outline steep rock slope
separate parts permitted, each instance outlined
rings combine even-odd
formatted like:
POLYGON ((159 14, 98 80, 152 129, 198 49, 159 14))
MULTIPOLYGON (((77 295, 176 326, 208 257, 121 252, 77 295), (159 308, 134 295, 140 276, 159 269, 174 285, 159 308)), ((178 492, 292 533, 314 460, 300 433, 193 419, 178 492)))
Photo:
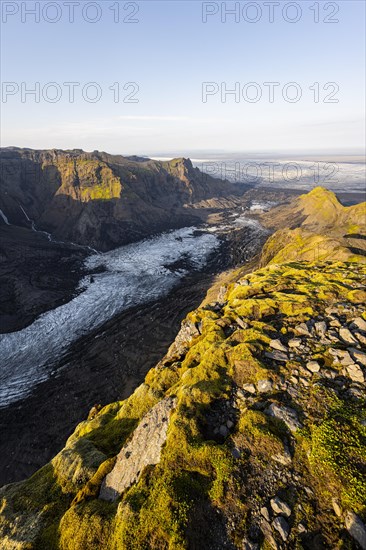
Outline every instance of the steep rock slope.
POLYGON ((60 239, 72 241, 105 250, 133 241, 153 232, 196 222, 197 218, 185 206, 203 199, 242 194, 247 187, 216 179, 195 169, 189 159, 177 159, 167 162, 159 162, 148 159, 131 158, 97 152, 87 153, 80 150, 66 151, 55 150, 37 151, 26 149, 6 148, 0 150, 0 207, 13 224, 26 224, 26 215, 33 219, 39 228, 49 231, 60 239))
POLYGON ((0 532, 4 549, 177 549, 196 548, 218 549, 320 548, 366 548, 366 496, 364 480, 366 461, 365 397, 366 355, 366 266, 363 256, 355 254, 346 261, 338 260, 335 252, 332 261, 296 261, 272 263, 223 287, 216 300, 189 314, 165 358, 148 373, 144 383, 127 400, 91 410, 89 418, 78 426, 61 453, 29 480, 2 488, 0 494, 0 532), (144 467, 136 472, 136 454, 144 467))

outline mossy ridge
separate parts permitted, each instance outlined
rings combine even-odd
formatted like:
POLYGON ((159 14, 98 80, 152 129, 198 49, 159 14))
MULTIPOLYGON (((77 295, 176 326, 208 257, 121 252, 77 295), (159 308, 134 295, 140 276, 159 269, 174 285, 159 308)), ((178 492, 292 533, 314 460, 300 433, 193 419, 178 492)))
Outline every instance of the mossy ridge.
MULTIPOLYGON (((200 329, 179 359, 173 362, 168 358, 149 372, 143 385, 126 401, 107 405, 94 418, 80 424, 62 452, 46 467, 26 482, 3 489, 3 513, 4 529, 9 529, 8 522, 13 514, 39 514, 39 523, 25 543, 29 548, 112 549, 154 548, 184 549, 195 542, 192 526, 196 521, 197 506, 214 511, 223 519, 225 536, 238 546, 254 520, 253 511, 262 505, 265 497, 255 484, 263 471, 273 471, 273 457, 284 452, 284 441, 292 438, 283 423, 271 418, 258 409, 263 399, 259 394, 250 405, 237 399, 237 387, 267 379, 280 384, 281 376, 287 378, 297 365, 289 363, 274 368, 264 358, 270 339, 279 332, 293 338, 295 325, 321 313, 330 304, 362 304, 363 281, 366 275, 366 266, 344 263, 292 262, 263 268, 228 286, 222 311, 214 312, 204 307, 189 314, 188 319, 200 329), (103 503, 97 497, 100 484, 119 450, 146 412, 165 395, 176 395, 179 403, 172 417, 161 461, 156 467, 146 469, 137 484, 123 494, 118 505, 103 503), (216 403, 224 403, 224 409, 237 411, 237 421, 223 440, 207 439, 202 428, 216 403), (229 517, 235 519, 235 528, 224 527, 229 517), (245 330, 235 321, 243 318, 249 327, 245 330), (240 448, 240 458, 233 458, 233 448, 240 448)), ((308 510, 315 529, 320 527, 317 516, 327 505, 330 496, 342 489, 344 506, 350 506, 362 515, 365 509, 354 465, 364 457, 364 436, 360 431, 341 440, 350 468, 339 454, 338 426, 354 426, 356 413, 348 414, 345 402, 316 397, 317 387, 312 385, 301 397, 299 407, 314 393, 311 417, 305 419, 305 428, 292 440, 297 458, 293 467, 299 476, 305 476, 314 491, 314 498, 308 498, 297 485, 286 498, 308 510), (327 487, 315 483, 318 467, 330 482, 327 487)), ((335 519, 323 535, 332 545, 339 528, 335 519)), ((271 479, 268 491, 281 491, 281 483, 271 479)), ((283 394, 275 389, 272 398, 276 402, 282 402, 283 394)))

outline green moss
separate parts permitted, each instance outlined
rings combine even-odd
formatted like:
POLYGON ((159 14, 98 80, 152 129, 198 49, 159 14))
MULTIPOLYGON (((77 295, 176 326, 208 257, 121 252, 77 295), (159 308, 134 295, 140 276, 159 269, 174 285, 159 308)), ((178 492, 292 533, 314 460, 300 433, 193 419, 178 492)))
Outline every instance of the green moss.
POLYGON ((111 535, 111 529, 116 511, 116 505, 107 503, 100 500, 93 500, 88 502, 73 506, 66 512, 61 521, 59 529, 60 533, 60 539, 59 546, 60 550, 104 550, 110 547, 111 535))
POLYGON ((282 439, 283 431, 278 423, 261 412, 248 410, 241 414, 239 425, 239 431, 243 438, 241 441, 250 451, 252 455, 270 460, 273 455, 281 454, 284 451, 282 439))
POLYGON ((320 424, 311 427, 311 447, 309 459, 314 473, 320 475, 324 483, 324 492, 330 496, 336 496, 340 493, 345 506, 359 512, 365 509, 366 503, 366 486, 364 482, 364 473, 366 466, 366 428, 361 421, 365 419, 364 409, 359 406, 349 404, 337 403, 320 424))

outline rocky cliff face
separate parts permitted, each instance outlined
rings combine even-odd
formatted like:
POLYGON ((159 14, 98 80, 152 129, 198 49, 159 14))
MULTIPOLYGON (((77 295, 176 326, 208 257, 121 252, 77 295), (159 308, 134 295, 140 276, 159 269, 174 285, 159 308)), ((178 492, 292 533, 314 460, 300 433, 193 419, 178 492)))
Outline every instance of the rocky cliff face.
POLYGON ((54 150, 40 151, 25 149, 5 148, 0 151, 0 207, 11 223, 27 225, 26 216, 22 210, 35 222, 38 228, 49 231, 57 238, 105 250, 140 239, 148 234, 197 222, 197 218, 185 207, 201 200, 224 196, 239 195, 244 192, 245 187, 210 177, 195 169, 189 159, 175 159, 169 162, 158 162, 153 160, 122 157, 97 152, 87 153, 79 150, 67 151, 54 150))
MULTIPOLYGON (((159 364, 149 372, 143 384, 126 400, 91 410, 90 417, 79 425, 58 456, 29 480, 2 488, 0 495, 0 532, 4 549, 154 549, 291 549, 366 548, 366 496, 364 480, 366 461, 365 397, 366 355, 366 263, 362 252, 338 259, 336 248, 330 261, 278 258, 260 269, 226 284, 213 300, 187 316, 174 343, 159 364)), ((366 235, 360 225, 358 234, 366 235)))

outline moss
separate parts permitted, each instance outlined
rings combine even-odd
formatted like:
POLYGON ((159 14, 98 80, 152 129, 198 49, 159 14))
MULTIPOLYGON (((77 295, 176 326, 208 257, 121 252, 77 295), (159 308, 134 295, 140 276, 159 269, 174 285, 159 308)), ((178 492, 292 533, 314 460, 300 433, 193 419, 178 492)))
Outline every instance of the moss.
POLYGON ((364 481, 364 472, 366 468, 366 428, 363 424, 364 419, 364 409, 359 405, 337 403, 329 412, 323 421, 311 428, 311 444, 309 460, 313 471, 315 475, 320 475, 323 483, 322 493, 328 497, 341 495, 342 502, 344 506, 361 513, 366 507, 366 487, 364 481))
POLYGON ((93 476, 86 484, 77 494, 70 505, 73 506, 85 500, 98 497, 101 485, 104 479, 112 470, 114 466, 116 461, 116 457, 112 457, 103 462, 98 468, 96 472, 93 476))
POLYGON ((261 412, 250 410, 242 413, 239 423, 239 432, 244 437, 238 441, 248 449, 250 449, 251 454, 264 459, 270 460, 272 456, 283 453, 284 449, 280 435, 283 435, 283 431, 279 428, 279 424, 261 412))
POLYGON ((60 539, 59 546, 60 550, 104 550, 110 547, 111 535, 111 529, 116 511, 116 505, 99 500, 91 500, 93 501, 70 507, 61 520, 59 529, 60 533, 60 539))

